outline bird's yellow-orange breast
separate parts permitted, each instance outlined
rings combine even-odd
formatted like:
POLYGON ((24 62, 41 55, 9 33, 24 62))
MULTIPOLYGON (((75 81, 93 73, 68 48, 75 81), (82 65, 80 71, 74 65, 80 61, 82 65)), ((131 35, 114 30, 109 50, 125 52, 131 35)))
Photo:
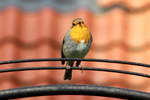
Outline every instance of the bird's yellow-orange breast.
POLYGON ((77 25, 73 27, 72 28, 70 32, 71 39, 78 43, 84 40, 86 44, 87 42, 88 44, 88 42, 90 39, 90 33, 87 27, 86 26, 82 26, 82 27, 79 25, 77 25))

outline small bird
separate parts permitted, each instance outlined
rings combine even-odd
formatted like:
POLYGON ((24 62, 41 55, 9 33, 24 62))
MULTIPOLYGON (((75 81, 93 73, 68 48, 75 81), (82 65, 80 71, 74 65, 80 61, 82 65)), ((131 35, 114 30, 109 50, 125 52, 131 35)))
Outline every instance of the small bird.
MULTIPOLYGON (((63 40, 63 43, 61 49, 61 57, 64 58, 84 58, 87 53, 88 53, 89 49, 91 46, 92 40, 92 36, 89 30, 88 31, 88 27, 85 24, 82 18, 77 18, 72 21, 72 25, 71 29, 67 32, 63 40)), ((75 61, 67 61, 66 66, 67 66, 64 77, 64 80, 71 80, 72 76, 72 69, 69 67, 72 67, 75 61)), ((80 65, 81 61, 77 61, 76 64, 77 68, 80 65)), ((64 65, 65 63, 65 61, 60 62, 64 65)))

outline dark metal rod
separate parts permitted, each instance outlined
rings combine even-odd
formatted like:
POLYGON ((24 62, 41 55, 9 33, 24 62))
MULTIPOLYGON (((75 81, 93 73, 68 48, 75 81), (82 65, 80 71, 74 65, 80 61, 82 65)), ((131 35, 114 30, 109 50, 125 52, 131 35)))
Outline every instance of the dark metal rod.
POLYGON ((51 85, 35 86, 29 87, 17 88, 5 90, 1 90, 0 93, 0 99, 2 100, 20 98, 28 97, 39 96, 57 95, 80 95, 97 96, 112 97, 117 98, 133 100, 150 100, 150 93, 148 93, 132 90, 127 89, 123 88, 109 87, 104 86, 90 85, 79 85, 59 84, 57 85, 51 85))
MULTIPOLYGON (((101 68, 87 67, 71 67, 71 69, 76 70, 82 70, 97 71, 102 71, 111 72, 118 73, 127 74, 139 76, 144 77, 150 78, 150 75, 141 73, 133 72, 122 70, 111 69, 105 68, 101 68)), ((6 69, 2 69, 1 68, 0 73, 8 72, 23 71, 40 70, 59 70, 66 69, 66 67, 60 67, 62 66, 58 67, 49 67, 51 66, 46 67, 42 66, 44 67, 24 67, 18 68, 6 69)))
POLYGON ((101 62, 112 63, 125 64, 130 65, 134 65, 139 66, 146 67, 150 68, 150 64, 145 64, 136 62, 124 61, 116 60, 102 59, 88 59, 74 58, 44 58, 42 59, 27 59, 17 60, 3 61, 0 62, 0 65, 5 64, 21 63, 30 62, 37 62, 52 61, 80 61, 95 62, 101 62))

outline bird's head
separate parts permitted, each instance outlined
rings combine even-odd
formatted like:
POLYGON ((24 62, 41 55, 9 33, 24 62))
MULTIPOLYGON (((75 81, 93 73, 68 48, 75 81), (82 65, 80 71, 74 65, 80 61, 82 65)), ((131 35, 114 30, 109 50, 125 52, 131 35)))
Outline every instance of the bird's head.
POLYGON ((82 18, 77 18, 73 20, 72 23, 72 27, 79 25, 80 27, 84 27, 85 26, 84 22, 82 18))
POLYGON ((79 42, 84 41, 86 44, 90 38, 90 33, 87 27, 84 23, 83 19, 81 18, 77 18, 72 21, 72 26, 70 31, 70 35, 72 39, 73 40, 78 43, 81 43, 79 42))

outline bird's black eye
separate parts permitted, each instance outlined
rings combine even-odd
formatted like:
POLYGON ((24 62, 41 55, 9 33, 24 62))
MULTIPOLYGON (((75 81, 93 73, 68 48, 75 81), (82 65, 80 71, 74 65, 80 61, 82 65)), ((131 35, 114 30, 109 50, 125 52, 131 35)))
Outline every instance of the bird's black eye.
POLYGON ((75 26, 75 23, 72 23, 73 26, 75 26))

